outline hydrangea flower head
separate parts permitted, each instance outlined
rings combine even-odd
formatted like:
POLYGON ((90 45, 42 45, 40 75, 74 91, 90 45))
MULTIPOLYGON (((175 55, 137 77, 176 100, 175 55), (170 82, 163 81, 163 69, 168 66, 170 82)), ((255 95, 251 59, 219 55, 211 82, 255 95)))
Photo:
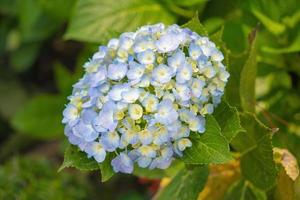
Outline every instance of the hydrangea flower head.
POLYGON ((205 115, 213 113, 214 109, 220 102, 229 74, 222 62, 224 56, 208 38, 197 34, 186 28, 181 28, 177 25, 166 26, 162 24, 142 26, 135 32, 124 33, 118 38, 111 39, 106 46, 100 46, 98 50, 89 61, 84 64, 85 74, 73 87, 73 91, 70 100, 63 113, 63 122, 65 126, 65 133, 71 144, 76 145, 90 157, 94 159, 99 163, 104 162, 107 154, 114 154, 111 164, 115 172, 132 173, 134 169, 134 163, 140 167, 152 169, 157 168, 165 169, 171 164, 174 158, 182 156, 185 149, 193 147, 189 137, 192 132, 199 134, 205 133, 205 115))

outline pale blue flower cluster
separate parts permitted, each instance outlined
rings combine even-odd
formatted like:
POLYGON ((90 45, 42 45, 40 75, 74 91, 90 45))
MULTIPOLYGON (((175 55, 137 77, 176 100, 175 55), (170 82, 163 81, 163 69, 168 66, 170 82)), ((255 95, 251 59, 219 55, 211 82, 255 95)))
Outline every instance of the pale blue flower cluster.
POLYGON ((224 56, 208 38, 201 36, 187 28, 181 28, 177 25, 166 26, 161 24, 140 27, 136 32, 123 33, 118 39, 111 39, 106 46, 100 46, 98 51, 93 56, 84 66, 86 73, 73 87, 73 92, 63 113, 63 122, 65 126, 65 133, 71 144, 76 145, 90 157, 100 163, 104 161, 108 153, 114 154, 111 164, 115 172, 132 173, 135 162, 139 167, 152 169, 157 168, 165 169, 169 166, 174 158, 182 156, 185 149, 193 146, 189 136, 192 132, 199 133, 205 133, 205 115, 213 113, 214 109, 220 102, 229 74, 222 62, 224 56))

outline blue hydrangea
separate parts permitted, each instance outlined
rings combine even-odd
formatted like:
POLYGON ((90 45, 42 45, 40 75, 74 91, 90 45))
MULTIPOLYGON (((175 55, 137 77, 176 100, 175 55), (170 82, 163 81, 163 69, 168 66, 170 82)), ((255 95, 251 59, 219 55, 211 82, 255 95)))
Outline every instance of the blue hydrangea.
POLYGON ((104 162, 108 154, 114 154, 111 164, 115 172, 132 173, 134 169, 134 163, 140 167, 152 169, 157 168, 164 169, 168 167, 176 157, 181 157, 186 149, 193 145, 189 137, 192 132, 200 134, 205 133, 205 116, 212 113, 221 100, 229 75, 222 63, 224 56, 208 38, 197 34, 186 28, 181 28, 176 25, 166 26, 162 24, 142 26, 136 32, 124 33, 118 38, 111 39, 106 46, 100 46, 98 50, 89 61, 84 64, 85 74, 73 87, 72 95, 68 98, 69 102, 63 113, 63 122, 65 126, 65 133, 71 144, 76 145, 90 157, 100 163, 104 162))

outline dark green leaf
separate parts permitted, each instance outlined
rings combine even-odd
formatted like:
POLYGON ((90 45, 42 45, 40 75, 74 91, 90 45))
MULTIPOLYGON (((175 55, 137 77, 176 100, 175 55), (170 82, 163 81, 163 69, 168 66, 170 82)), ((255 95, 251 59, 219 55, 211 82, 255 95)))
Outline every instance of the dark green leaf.
POLYGON ((247 35, 242 23, 240 22, 242 21, 232 20, 226 20, 226 22, 224 24, 224 30, 223 37, 222 37, 228 48, 234 54, 240 54, 240 53, 245 51, 247 46, 247 35))
POLYGON ((84 174, 72 173, 57 173, 56 168, 55 161, 44 155, 43 153, 38 156, 27 155, 17 156, 13 156, 4 163, 1 163, 0 170, 0 200, 10 200, 14 199, 25 200, 51 199, 52 200, 73 200, 94 199, 95 195, 93 194, 90 180, 84 174))
POLYGON ((232 185, 225 196, 224 200, 267 200, 267 197, 265 192, 255 187, 249 182, 244 180, 240 180, 232 185))
POLYGON ((210 38, 222 52, 224 55, 224 59, 223 63, 226 67, 228 71, 229 65, 230 67, 229 59, 230 51, 228 50, 226 45, 222 38, 223 38, 224 27, 221 27, 218 31, 211 35, 210 38))
POLYGON ((65 1, 57 0, 50 0, 52 1, 44 0, 37 0, 38 2, 38 3, 43 10, 45 12, 56 19, 65 20, 69 18, 71 13, 70 10, 72 10, 73 7, 76 1, 77 0, 63 0, 65 1))
POLYGON ((247 59, 247 57, 246 55, 242 55, 244 56, 234 57, 230 56, 230 65, 227 66, 227 69, 230 74, 230 76, 227 84, 225 90, 226 90, 225 95, 226 100, 232 105, 240 110, 241 109, 240 96, 239 90, 240 84, 240 74, 242 70, 245 59, 247 59))
POLYGON ((21 85, 21 84, 15 81, 1 80, 0 83, 0 93, 6 95, 2 95, 0 99, 0 115, 7 119, 8 119, 12 118, 17 111, 22 107, 27 98, 27 95, 24 88, 21 85))
POLYGON ((14 128, 18 131, 22 133, 27 134, 35 138, 42 139, 51 139, 59 137, 63 135, 63 127, 61 122, 62 118, 62 113, 64 106, 64 100, 61 96, 51 95, 41 95, 33 98, 28 101, 15 115, 12 120, 12 124, 14 128))
POLYGON ((17 10, 16 7, 17 9, 17 4, 18 0, 0 0, 0 13, 4 15, 10 15, 14 16, 15 15, 17 10))
POLYGON ((221 27, 224 23, 224 19, 217 17, 212 17, 208 19, 203 22, 204 25, 206 29, 209 34, 213 33, 221 27))
POLYGON ((241 101, 241 105, 244 111, 254 112, 255 110, 255 82, 257 70, 256 55, 256 49, 255 42, 256 44, 255 34, 253 40, 250 44, 250 47, 249 56, 241 72, 240 79, 240 87, 239 89, 241 101))
POLYGON ((244 154, 241 159, 241 167, 242 173, 246 179, 250 181, 258 187, 262 189, 267 189, 275 185, 277 173, 275 164, 273 158, 271 140, 270 136, 266 135, 259 141, 258 142, 257 147, 256 147, 252 150, 244 154))
POLYGON ((101 163, 97 163, 93 158, 88 158, 86 154, 87 153, 82 152, 79 148, 73 145, 69 145, 66 149, 65 151, 63 164, 61 166, 58 171, 60 171, 59 172, 65 168, 70 167, 74 167, 80 170, 85 171, 91 171, 100 169, 101 171, 101 181, 104 182, 110 179, 115 173, 112 168, 111 163, 112 158, 113 160, 113 153, 108 153, 105 160, 101 163))
POLYGON ((184 169, 179 172, 166 187, 161 190, 154 198, 154 199, 159 200, 170 200, 168 199, 177 200, 195 200, 197 199, 199 194, 202 190, 204 187, 207 180, 209 171, 207 166, 196 166, 189 169, 184 169))
POLYGON ((71 72, 63 66, 61 64, 57 64, 56 66, 55 64, 55 74, 56 84, 61 93, 67 95, 71 94, 72 89, 72 85, 74 84, 77 78, 75 75, 71 74, 71 72))
POLYGON ((223 163, 228 161, 232 159, 229 149, 229 144, 226 138, 222 135, 220 127, 216 121, 213 116, 206 116, 206 131, 202 134, 197 133, 193 133, 192 138, 192 147, 185 150, 184 152, 183 161, 187 164, 200 164, 219 163, 223 163))
POLYGON ((31 43, 29 44, 22 44, 19 48, 12 52, 11 56, 10 57, 10 61, 11 65, 16 72, 23 72, 27 70, 31 67, 32 67, 37 57, 39 52, 40 46, 38 43, 31 43))
POLYGON ((221 131, 228 141, 229 142, 240 132, 245 130, 241 127, 240 120, 237 109, 236 108, 231 106, 226 102, 223 100, 220 105, 216 108, 214 112, 214 116, 221 128, 221 131))
MULTIPOLYGON (((9 30, 11 29, 11 25, 7 22, 3 20, 0 23, 0 55, 2 56, 4 52, 8 49, 9 45, 7 44, 9 44, 8 40, 9 36, 9 33, 13 31, 9 30)), ((1 4, 0 6, 1 8, 1 4)))
POLYGON ((286 47, 279 48, 267 47, 263 47, 262 50, 269 53, 276 54, 283 54, 299 52, 300 50, 300 30, 299 30, 297 35, 293 42, 288 46, 286 47))
POLYGON ((58 171, 60 171, 59 172, 65 168, 70 167, 74 167, 80 170, 87 171, 95 170, 99 169, 99 166, 97 162, 92 158, 88 158, 86 154, 87 153, 82 152, 78 147, 71 145, 69 145, 66 149, 65 151, 63 164, 61 166, 58 171))
POLYGON ((239 110, 242 109, 253 112, 255 104, 255 87, 256 69, 256 53, 255 44, 256 39, 255 37, 256 29, 253 29, 251 39, 248 50, 244 52, 239 55, 229 54, 230 63, 227 65, 227 69, 230 73, 230 77, 226 87, 226 91, 225 93, 227 102, 230 102, 230 104, 238 108, 239 110))
POLYGON ((245 114, 241 116, 242 126, 246 129, 246 133, 242 132, 234 139, 232 143, 233 147, 240 151, 242 153, 241 162, 241 171, 243 176, 248 180, 252 182, 255 186, 265 190, 275 185, 276 181, 277 171, 275 163, 273 157, 273 153, 271 139, 271 130, 263 125, 256 119, 254 115, 250 114, 245 114))
POLYGON ((129 31, 134 31, 139 26, 151 23, 151 24, 161 22, 168 24, 172 24, 176 18, 157 1, 153 0, 144 0, 140 1, 132 0, 107 1, 103 0, 79 0, 75 8, 74 14, 72 18, 65 37, 67 39, 73 39, 90 42, 99 42, 103 41, 103 36, 110 31, 118 32, 129 31))
POLYGON ((105 160, 101 163, 99 165, 101 172, 101 178, 102 182, 104 182, 110 179, 115 173, 113 170, 112 166, 111 165, 111 161, 113 158, 113 153, 108 153, 106 156, 105 160))
POLYGON ((46 14, 45 14, 43 10, 39 4, 38 1, 34 0, 20 0, 22 1, 18 1, 18 12, 19 26, 21 33, 23 41, 25 42, 39 41, 44 39, 48 37, 56 31, 62 23, 61 21, 57 20, 46 14))

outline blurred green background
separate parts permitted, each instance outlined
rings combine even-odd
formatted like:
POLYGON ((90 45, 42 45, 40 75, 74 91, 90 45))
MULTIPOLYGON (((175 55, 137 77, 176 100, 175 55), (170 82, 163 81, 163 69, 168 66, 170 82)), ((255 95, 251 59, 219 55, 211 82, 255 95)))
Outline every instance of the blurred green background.
MULTIPOLYGON (((66 98, 71 92, 72 86, 83 73, 82 64, 97 50, 97 46, 125 31, 133 31, 141 25, 162 22, 168 24, 176 23, 181 25, 187 22, 198 12, 200 20, 204 25, 210 35, 224 27, 222 38, 230 52, 230 59, 242 58, 248 47, 248 36, 252 29, 257 27, 257 52, 258 72, 256 80, 256 111, 260 119, 271 128, 280 128, 273 138, 273 145, 286 148, 300 161, 300 0, 294 0, 118 0, 0 0, 0 199, 121 199, 150 199, 158 187, 159 179, 142 179, 134 176, 118 175, 108 182, 101 184, 100 173, 84 173, 71 169, 58 173, 57 170, 62 162, 64 149, 67 145, 61 121, 66 98)), ((300 199, 300 182, 298 177, 296 198, 300 199)), ((240 67, 235 62, 232 67, 240 67)))

